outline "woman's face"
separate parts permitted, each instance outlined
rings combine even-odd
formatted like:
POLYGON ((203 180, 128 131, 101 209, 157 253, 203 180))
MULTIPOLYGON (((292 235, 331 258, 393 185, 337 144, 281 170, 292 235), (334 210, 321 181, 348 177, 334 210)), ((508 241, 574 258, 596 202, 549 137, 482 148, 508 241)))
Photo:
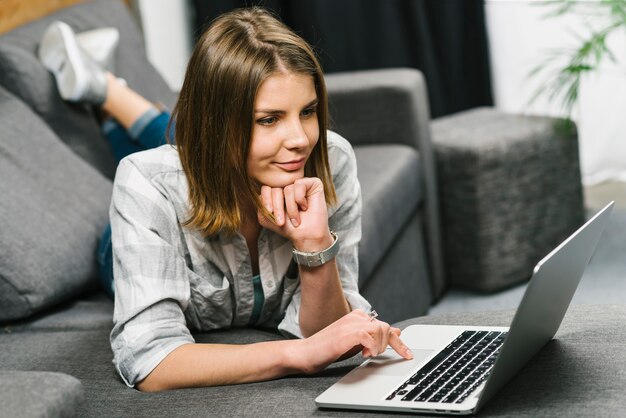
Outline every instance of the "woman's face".
POLYGON ((248 174, 260 184, 272 187, 284 187, 303 177, 305 164, 319 138, 319 128, 317 114, 317 96, 312 76, 301 74, 280 72, 269 77, 260 85, 254 104, 254 121, 250 149, 247 159, 248 174))

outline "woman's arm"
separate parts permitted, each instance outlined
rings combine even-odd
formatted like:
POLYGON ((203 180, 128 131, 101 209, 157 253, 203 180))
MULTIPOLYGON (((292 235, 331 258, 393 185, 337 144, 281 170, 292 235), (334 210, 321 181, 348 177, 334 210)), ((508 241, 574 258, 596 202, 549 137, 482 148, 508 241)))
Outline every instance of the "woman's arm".
MULTIPOLYGON (((326 249, 334 242, 329 230, 326 204, 322 181, 317 178, 302 178, 283 189, 262 186, 261 195, 266 208, 274 215, 275 223, 265 217, 262 213, 258 214, 260 224, 289 238, 296 249, 305 252, 314 252, 326 249)), ((332 260, 318 267, 299 266, 301 295, 301 303, 299 317, 300 329, 303 336, 308 337, 350 312, 351 308, 345 297, 339 275, 336 260, 332 260)))
POLYGON ((303 178, 281 189, 262 186, 261 195, 265 208, 274 215, 275 223, 259 214, 259 221, 261 225, 290 239, 296 249, 306 252, 316 252, 327 248, 334 242, 329 230, 329 224, 337 234, 340 248, 336 258, 321 266, 313 267, 299 266, 300 286, 300 296, 297 311, 300 333, 305 337, 312 335, 356 307, 365 310, 370 309, 369 304, 358 293, 358 246, 361 236, 361 195, 357 175, 356 159, 350 144, 344 139, 333 133, 329 133, 330 143, 329 154, 337 198, 337 206, 331 209, 330 214, 326 204, 322 182, 316 178, 303 178))
POLYGON ((247 345, 185 344, 174 350, 143 380, 137 384, 137 388, 143 391, 156 391, 188 387, 224 385, 268 380, 296 373, 315 373, 347 354, 353 354, 362 349, 364 357, 374 356, 384 352, 389 345, 404 358, 411 359, 413 355, 399 338, 400 331, 381 321, 373 320, 362 311, 356 310, 337 320, 321 331, 306 339, 265 342, 247 345))
POLYGON ((190 387, 213 386, 269 380, 298 372, 294 360, 297 340, 265 342, 247 345, 191 344, 182 345, 173 351, 142 381, 136 385, 139 390, 149 392, 190 387))
MULTIPOLYGON (((300 328, 304 337, 310 336, 349 312, 351 308, 344 294, 339 275, 336 260, 332 260, 318 267, 299 266, 301 294, 302 294, 299 318, 300 328)), ((318 248, 329 248, 329 244, 318 248)))

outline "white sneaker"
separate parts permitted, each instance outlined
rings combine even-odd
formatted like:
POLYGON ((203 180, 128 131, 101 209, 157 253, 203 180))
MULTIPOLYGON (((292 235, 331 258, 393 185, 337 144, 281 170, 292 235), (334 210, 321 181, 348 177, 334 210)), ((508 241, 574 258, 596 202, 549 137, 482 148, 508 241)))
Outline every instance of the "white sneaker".
POLYGON ((51 24, 46 30, 39 45, 38 54, 40 60, 47 69, 52 72, 55 77, 60 96, 68 101, 89 103, 100 106, 106 100, 106 79, 104 70, 97 65, 79 46, 75 35, 70 26, 63 22, 57 22, 51 24))
POLYGON ((87 31, 76 34, 77 41, 80 46, 90 57, 97 64, 102 68, 114 73, 114 60, 115 50, 119 42, 119 32, 116 28, 110 27, 104 27, 87 31))

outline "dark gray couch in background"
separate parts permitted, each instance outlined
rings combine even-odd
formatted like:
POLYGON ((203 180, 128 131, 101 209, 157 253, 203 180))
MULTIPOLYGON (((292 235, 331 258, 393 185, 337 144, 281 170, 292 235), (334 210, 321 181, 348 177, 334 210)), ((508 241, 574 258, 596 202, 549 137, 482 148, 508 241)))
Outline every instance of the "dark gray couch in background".
MULTIPOLYGON (((51 76, 36 60, 36 46, 44 30, 52 20, 64 20, 78 32, 102 26, 117 26, 122 34, 116 57, 116 73, 147 98, 173 107, 175 96, 147 60, 141 34, 124 5, 117 1, 98 0, 74 6, 20 27, 0 36, 0 323, 0 388, 10 387, 14 390, 0 392, 0 415, 51 416, 100 416, 175 415, 171 405, 191 405, 188 411, 177 410, 181 415, 200 410, 210 413, 212 398, 221 397, 246 399, 231 415, 253 414, 267 389, 294 386, 290 393, 297 397, 297 378, 234 387, 179 391, 174 393, 146 395, 126 387, 114 371, 108 337, 112 326, 113 303, 97 288, 96 249, 101 230, 106 223, 115 162, 102 136, 91 108, 61 101, 51 76)), ((433 155, 428 139, 428 110, 424 80, 417 70, 399 69, 327 76, 335 129, 353 143, 356 152, 363 195, 363 236, 360 248, 360 287, 382 318, 390 322, 424 314, 444 286, 441 265, 433 155)), ((281 337, 268 330, 231 330, 194 335, 199 342, 244 343, 281 337)), ((344 371, 340 364, 327 373, 333 376, 344 371)), ((327 380, 320 380, 320 392, 327 380)))

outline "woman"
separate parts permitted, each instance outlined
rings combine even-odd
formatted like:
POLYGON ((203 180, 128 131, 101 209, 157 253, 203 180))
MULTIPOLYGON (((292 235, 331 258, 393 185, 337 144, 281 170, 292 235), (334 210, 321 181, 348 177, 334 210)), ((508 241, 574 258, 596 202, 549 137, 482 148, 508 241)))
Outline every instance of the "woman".
POLYGON ((365 357, 381 353, 389 345, 406 359, 413 357, 399 337, 401 332, 367 313, 371 306, 357 292, 357 264, 361 204, 354 153, 346 140, 327 130, 327 98, 321 69, 309 45, 266 12, 257 8, 233 11, 216 19, 198 42, 190 60, 178 102, 174 111, 176 147, 169 145, 130 155, 120 163, 115 179, 111 208, 115 289, 114 327, 111 336, 115 364, 125 383, 145 391, 260 381, 296 373, 315 373, 335 361, 361 351, 365 357), (273 327, 295 339, 243 345, 195 344, 189 329, 204 331, 235 326, 273 327))

